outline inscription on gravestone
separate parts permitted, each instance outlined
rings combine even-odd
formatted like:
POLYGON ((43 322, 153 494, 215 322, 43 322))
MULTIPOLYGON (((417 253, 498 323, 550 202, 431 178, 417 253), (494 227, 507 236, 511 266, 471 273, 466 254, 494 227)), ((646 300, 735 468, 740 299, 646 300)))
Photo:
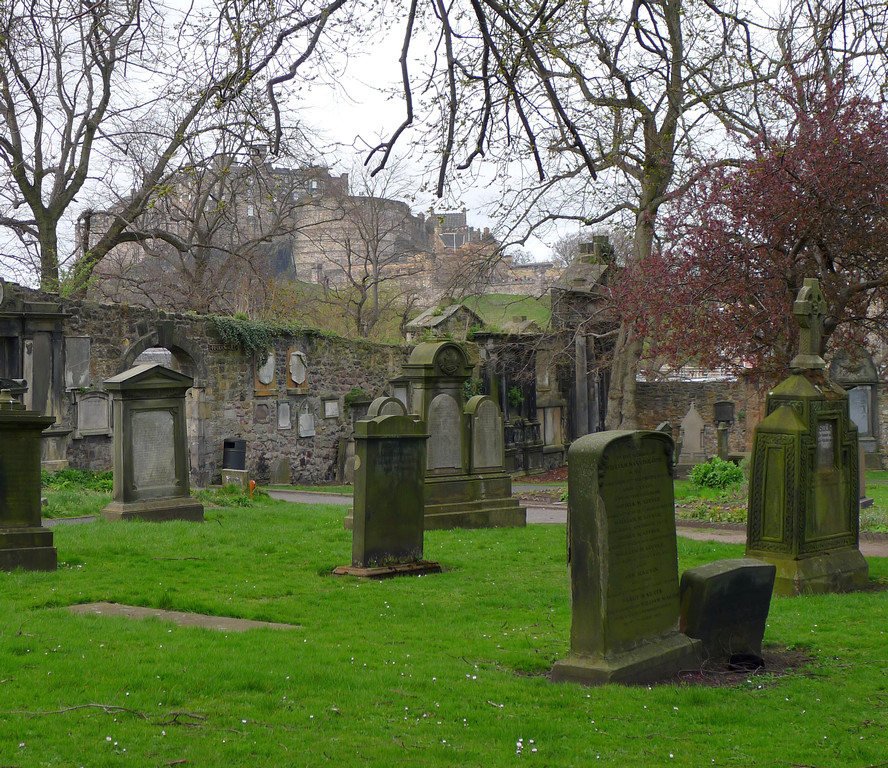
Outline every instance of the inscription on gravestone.
POLYGON ((170 486, 176 485, 174 429, 174 415, 168 410, 135 411, 131 418, 132 436, 133 484, 135 488, 170 486))
POLYGON ((473 469, 484 468, 498 468, 503 466, 503 459, 504 439, 502 421, 499 410, 494 400, 484 399, 476 408, 473 416, 472 429, 472 459, 473 469))
POLYGON ((428 469, 458 469, 462 467, 461 430, 461 414, 459 406, 453 397, 448 394, 439 394, 430 403, 428 415, 428 427, 430 436, 428 448, 428 469))
POLYGON ((602 432, 578 439, 570 449, 568 534, 572 616, 571 629, 571 655, 554 666, 552 679, 597 684, 609 682, 643 683, 665 678, 698 662, 699 643, 678 632, 679 589, 671 462, 674 441, 662 432, 602 432))
POLYGON ((273 382, 275 370, 275 355, 272 351, 264 360, 257 370, 257 377, 260 383, 267 386, 273 382))

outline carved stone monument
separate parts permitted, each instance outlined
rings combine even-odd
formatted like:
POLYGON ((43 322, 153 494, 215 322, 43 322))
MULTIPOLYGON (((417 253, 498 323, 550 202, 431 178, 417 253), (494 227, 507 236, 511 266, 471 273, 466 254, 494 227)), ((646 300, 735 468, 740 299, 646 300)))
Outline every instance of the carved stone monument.
POLYGON ((157 364, 136 366, 105 381, 105 388, 113 394, 114 422, 113 430, 114 458, 113 500, 102 512, 107 520, 139 519, 157 521, 177 519, 204 521, 204 507, 190 497, 187 438, 185 422, 185 393, 194 383, 190 377, 157 364))
MULTIPOLYGON (((423 560, 423 501, 427 435, 424 423, 407 415, 390 414, 377 416, 357 422, 355 430, 356 452, 352 564, 334 569, 334 573, 379 578, 387 576, 440 572, 440 564, 423 560)), ((376 401, 381 409, 392 404, 380 398, 376 401)), ((395 404, 403 410, 402 404, 394 399, 395 404)))
POLYGON ((0 570, 7 571, 17 568, 28 570, 55 570, 57 566, 57 551, 53 544, 53 532, 41 525, 40 479, 41 432, 55 422, 54 418, 27 409, 11 395, 9 380, 3 379, 0 383, 0 479, 0 570))
POLYGON ((857 429, 850 417, 847 393, 824 376, 825 361, 820 357, 821 331, 826 305, 816 279, 806 279, 792 310, 801 326, 799 354, 791 361, 791 374, 766 396, 766 416, 755 430, 750 474, 746 555, 776 565, 775 593, 779 595, 849 591, 863 587, 868 581, 868 565, 859 550, 859 467, 857 429))
POLYGON ((572 611, 570 656, 555 663, 551 679, 592 684, 616 683, 639 684, 665 679, 681 670, 699 667, 701 643, 679 632, 679 587, 673 489, 673 440, 663 432, 614 431, 585 436, 574 442, 569 451, 568 559, 572 611))
POLYGON ((694 403, 691 403, 690 408, 680 424, 680 448, 677 463, 677 474, 684 477, 694 466, 707 460, 703 447, 703 433, 705 426, 704 420, 696 408, 694 403))
POLYGON ((463 403, 463 385, 473 372, 463 346, 453 342, 420 343, 413 351, 399 379, 408 383, 409 412, 425 422, 430 435, 425 476, 425 529, 521 526, 526 525, 526 511, 511 495, 511 477, 505 470, 497 436, 492 433, 497 423, 502 434, 502 418, 497 404, 491 398, 478 396, 463 403))

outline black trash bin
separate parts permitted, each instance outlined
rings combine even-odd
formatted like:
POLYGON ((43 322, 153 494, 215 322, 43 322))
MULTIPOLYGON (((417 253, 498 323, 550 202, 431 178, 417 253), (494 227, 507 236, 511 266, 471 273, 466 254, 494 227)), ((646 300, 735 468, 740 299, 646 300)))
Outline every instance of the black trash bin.
POLYGON ((222 469, 245 470, 246 439, 226 438, 223 442, 223 454, 222 469))

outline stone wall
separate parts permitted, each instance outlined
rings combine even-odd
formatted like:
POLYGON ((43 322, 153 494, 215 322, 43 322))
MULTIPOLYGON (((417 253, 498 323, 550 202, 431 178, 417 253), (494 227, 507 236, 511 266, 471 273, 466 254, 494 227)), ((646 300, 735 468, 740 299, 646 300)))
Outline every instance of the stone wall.
MULTIPOLYGON (((292 482, 316 483, 334 479, 340 441, 352 432, 352 415, 343 398, 355 386, 374 396, 387 391, 387 381, 400 373, 400 366, 406 358, 406 348, 346 340, 310 331, 276 339, 274 380, 266 387, 257 381, 254 360, 239 349, 222 343, 209 318, 85 302, 63 302, 65 337, 88 338, 89 373, 65 393, 60 424, 77 425, 77 402, 102 387, 103 380, 132 366, 137 357, 148 348, 163 347, 172 353, 171 367, 195 378, 187 400, 189 446, 193 481, 199 485, 219 480, 225 438, 243 438, 246 442, 246 467, 257 482, 268 483, 271 464, 280 457, 289 465, 292 482), (288 354, 294 350, 303 353, 307 371, 305 381, 300 387, 288 379, 288 354), (300 436, 299 414, 306 411, 314 418, 314 435, 300 436), (325 417, 324 400, 337 403, 338 415, 325 417)), ((82 434, 75 429, 68 441, 68 461, 73 468, 110 469, 112 465, 110 434, 82 434)))
POLYGON ((672 425, 674 438, 679 440, 679 428, 693 401, 705 424, 703 440, 704 451, 712 455, 717 454, 717 438, 713 407, 717 401, 732 401, 735 405, 735 421, 729 435, 729 449, 731 453, 747 453, 751 451, 754 427, 764 416, 764 393, 743 381, 694 382, 678 381, 638 382, 638 403, 639 427, 643 429, 655 429, 660 423, 667 421, 672 425))

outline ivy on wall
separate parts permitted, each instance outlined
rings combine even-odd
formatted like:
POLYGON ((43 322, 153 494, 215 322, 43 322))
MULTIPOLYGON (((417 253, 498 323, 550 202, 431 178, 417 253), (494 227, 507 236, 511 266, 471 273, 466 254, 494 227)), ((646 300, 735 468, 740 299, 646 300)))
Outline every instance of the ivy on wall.
POLYGON ((277 336, 292 334, 299 331, 297 327, 290 324, 251 320, 244 317, 231 317, 213 316, 211 320, 214 329, 224 343, 241 348, 245 353, 260 356, 267 354, 274 346, 274 340, 277 336))

